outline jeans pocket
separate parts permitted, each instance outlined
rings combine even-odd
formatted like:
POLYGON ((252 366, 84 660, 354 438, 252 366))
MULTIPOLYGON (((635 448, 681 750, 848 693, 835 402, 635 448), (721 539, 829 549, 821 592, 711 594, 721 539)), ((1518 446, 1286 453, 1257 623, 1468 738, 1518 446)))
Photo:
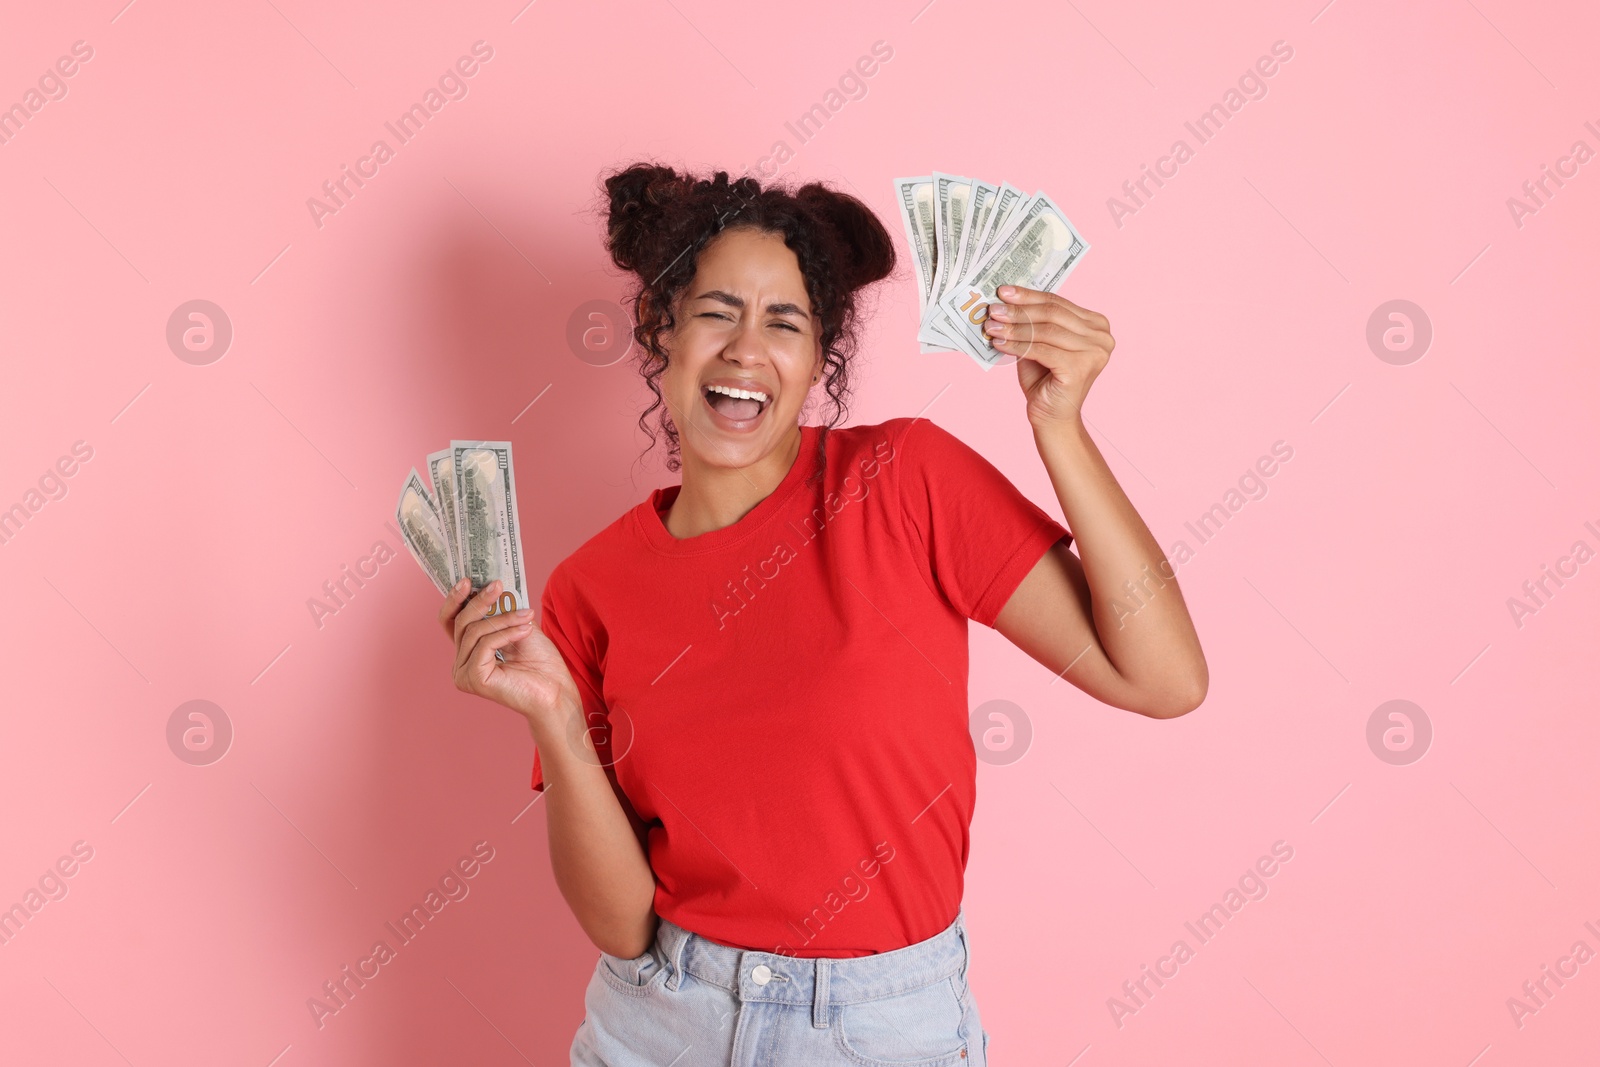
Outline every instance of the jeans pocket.
POLYGON ((609 987, 625 995, 638 996, 651 996, 662 983, 667 972, 662 954, 658 944, 652 944, 646 952, 635 958, 625 959, 601 951, 596 971, 609 987))
POLYGON ((906 993, 840 1007, 836 1021, 836 1040, 848 1060, 866 1067, 955 1067, 966 1063, 966 1045, 962 1033, 965 1009, 953 979, 947 978, 906 993))

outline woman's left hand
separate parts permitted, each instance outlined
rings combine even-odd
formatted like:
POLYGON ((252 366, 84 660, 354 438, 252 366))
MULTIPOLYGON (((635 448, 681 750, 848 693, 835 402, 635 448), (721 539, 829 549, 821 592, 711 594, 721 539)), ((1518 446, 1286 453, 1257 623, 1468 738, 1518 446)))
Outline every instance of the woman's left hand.
POLYGON ((1056 294, 1009 285, 1000 287, 997 294, 1003 303, 990 304, 984 330, 996 352, 1017 358, 1019 382, 1027 399, 1027 417, 1036 429, 1059 424, 1077 424, 1088 388, 1108 362, 1115 344, 1105 316, 1081 307, 1056 294))

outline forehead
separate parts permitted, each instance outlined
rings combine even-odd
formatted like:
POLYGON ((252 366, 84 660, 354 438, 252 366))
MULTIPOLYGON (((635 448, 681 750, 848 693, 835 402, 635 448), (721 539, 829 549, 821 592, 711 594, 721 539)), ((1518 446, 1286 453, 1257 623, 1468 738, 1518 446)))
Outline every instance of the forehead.
POLYGON ((710 286, 735 292, 735 287, 782 295, 795 302, 807 301, 804 280, 795 254, 786 244, 781 234, 743 227, 728 230, 717 236, 699 255, 692 297, 710 286))

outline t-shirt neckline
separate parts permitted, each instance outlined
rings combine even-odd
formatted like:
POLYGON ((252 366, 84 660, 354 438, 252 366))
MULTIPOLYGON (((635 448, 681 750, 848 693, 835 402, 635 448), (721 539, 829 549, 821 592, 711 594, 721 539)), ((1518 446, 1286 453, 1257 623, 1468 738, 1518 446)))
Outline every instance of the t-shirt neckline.
POLYGON ((663 554, 681 556, 720 550, 742 542, 768 523, 816 468, 816 436, 820 427, 802 424, 799 450, 796 458, 780 483, 747 514, 728 526, 688 538, 678 539, 667 530, 661 512, 673 502, 681 489, 681 484, 654 490, 649 498, 635 509, 638 528, 648 544, 663 554))

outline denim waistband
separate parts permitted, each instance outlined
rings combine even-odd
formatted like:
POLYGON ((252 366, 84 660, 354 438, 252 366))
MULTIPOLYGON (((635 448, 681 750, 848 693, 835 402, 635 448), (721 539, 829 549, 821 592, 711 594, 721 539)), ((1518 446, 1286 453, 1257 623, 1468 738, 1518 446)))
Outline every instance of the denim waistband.
POLYGON ((815 1026, 826 1026, 829 1006, 860 1003, 915 990, 966 971, 970 957, 962 909, 946 930, 924 941, 899 949, 861 957, 838 958, 826 957, 804 958, 730 947, 709 940, 661 918, 657 936, 671 971, 666 984, 676 990, 685 972, 734 993, 741 1001, 812 1006, 815 1026))

